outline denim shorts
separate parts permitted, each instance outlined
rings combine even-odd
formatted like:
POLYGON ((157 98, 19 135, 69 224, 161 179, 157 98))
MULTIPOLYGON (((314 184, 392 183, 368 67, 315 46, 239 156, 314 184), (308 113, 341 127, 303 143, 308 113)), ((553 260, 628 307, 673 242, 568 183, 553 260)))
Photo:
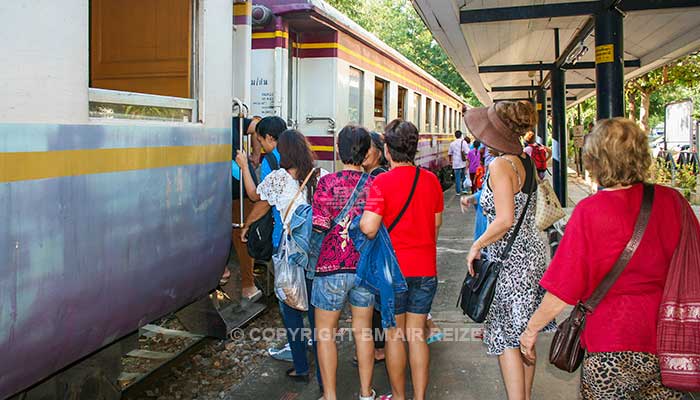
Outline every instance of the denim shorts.
POLYGON ((368 289, 355 285, 355 279, 356 275, 353 273, 338 273, 330 275, 315 276, 313 282, 313 286, 311 298, 311 302, 314 307, 327 311, 340 311, 348 299, 352 306, 359 307, 370 307, 374 305, 374 296, 368 289))
POLYGON ((407 312, 415 314, 429 314, 437 288, 437 277, 407 277, 406 282, 408 287, 408 291, 395 294, 395 315, 403 314, 407 312))

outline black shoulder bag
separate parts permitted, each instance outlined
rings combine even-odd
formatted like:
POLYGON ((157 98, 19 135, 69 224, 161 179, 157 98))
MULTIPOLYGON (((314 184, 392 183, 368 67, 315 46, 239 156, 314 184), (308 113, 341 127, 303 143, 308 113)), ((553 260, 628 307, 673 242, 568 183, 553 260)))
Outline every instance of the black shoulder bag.
MULTIPOLYGON (((473 260, 473 267, 475 274, 473 278, 468 272, 462 286, 457 304, 462 309, 463 313, 479 324, 485 320, 490 308, 495 293, 498 276, 502 267, 502 261, 487 260, 482 253, 481 259, 473 260)), ((527 197, 527 201, 514 230, 506 246, 503 250, 500 256, 501 260, 507 259, 511 249, 519 233, 526 214, 528 210, 531 198, 535 188, 533 187, 527 197)), ((536 186, 536 179, 532 178, 533 185, 536 186)))
POLYGON ((386 229, 390 233, 394 229, 403 216, 407 210, 415 193, 420 174, 420 167, 416 167, 416 171, 414 179, 410 193, 408 198, 406 202, 401 210, 391 225, 386 229))
MULTIPOLYGON (((273 244, 272 239, 274 228, 274 219, 272 207, 265 215, 255 222, 251 223, 248 235, 247 249, 250 256, 255 259, 261 261, 267 261, 271 260, 273 253, 273 244)), ((276 157, 271 152, 264 156, 273 171, 279 169, 279 164, 276 157)))

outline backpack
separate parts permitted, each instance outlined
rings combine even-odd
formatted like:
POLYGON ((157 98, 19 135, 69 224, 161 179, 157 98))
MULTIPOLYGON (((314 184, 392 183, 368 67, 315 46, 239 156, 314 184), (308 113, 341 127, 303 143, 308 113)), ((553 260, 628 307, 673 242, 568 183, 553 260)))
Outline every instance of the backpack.
POLYGON ((528 146, 530 146, 532 150, 532 158, 535 163, 536 168, 538 172, 543 172, 548 169, 547 158, 548 160, 547 151, 544 146, 537 144, 532 144, 528 146))
MULTIPOLYGON (((257 260, 264 261, 268 261, 272 259, 273 251, 273 242, 272 238, 274 229, 274 219, 272 207, 264 216, 250 225, 248 236, 247 249, 250 256, 257 260)), ((264 156, 273 171, 279 169, 279 164, 274 154, 269 153, 264 156)))
POLYGON ((672 258, 660 307, 657 325, 657 351, 659 359, 662 381, 665 386, 684 391, 700 391, 700 225, 696 216, 689 204, 681 194, 676 192, 676 199, 680 208, 681 231, 679 244, 672 258))

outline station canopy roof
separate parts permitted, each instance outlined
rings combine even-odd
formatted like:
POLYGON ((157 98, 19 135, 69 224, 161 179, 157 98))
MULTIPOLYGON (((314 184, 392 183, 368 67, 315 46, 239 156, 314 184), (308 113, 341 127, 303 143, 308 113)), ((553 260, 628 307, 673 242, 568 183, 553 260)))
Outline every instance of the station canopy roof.
MULTIPOLYGON (((592 14, 601 7, 614 5, 624 13, 623 48, 626 62, 625 79, 634 78, 700 48, 700 0, 605 0, 601 1, 579 0, 413 0, 414 6, 438 42, 444 49, 480 101, 487 105, 498 99, 531 98, 534 92, 529 89, 540 84, 540 67, 531 64, 563 64, 566 70, 567 104, 573 105, 595 94, 595 44, 592 14), (555 52, 555 34, 558 28, 561 57, 557 58, 555 52)), ((549 70, 545 70, 543 74, 546 83, 549 70)))

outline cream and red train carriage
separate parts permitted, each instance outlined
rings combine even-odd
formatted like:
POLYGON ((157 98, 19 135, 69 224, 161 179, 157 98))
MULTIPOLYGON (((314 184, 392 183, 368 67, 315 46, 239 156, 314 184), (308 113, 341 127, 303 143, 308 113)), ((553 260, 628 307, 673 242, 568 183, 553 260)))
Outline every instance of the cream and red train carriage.
POLYGON ((332 168, 334 159, 334 133, 349 123, 361 124, 380 133, 389 121, 398 117, 414 122, 422 132, 416 163, 437 173, 447 182, 451 169, 448 162, 447 151, 455 130, 461 129, 462 99, 429 74, 323 1, 317 0, 259 0, 253 6, 251 113, 261 115, 280 115, 307 135, 324 167, 332 168))

